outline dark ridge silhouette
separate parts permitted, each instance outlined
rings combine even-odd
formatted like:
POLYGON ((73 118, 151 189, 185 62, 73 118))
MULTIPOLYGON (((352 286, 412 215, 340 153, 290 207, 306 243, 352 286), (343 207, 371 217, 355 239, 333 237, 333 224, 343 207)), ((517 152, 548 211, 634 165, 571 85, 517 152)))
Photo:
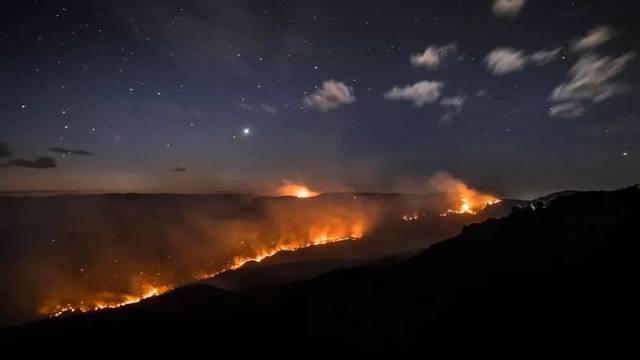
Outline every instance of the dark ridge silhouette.
POLYGON ((80 344, 102 346, 106 343, 110 349, 156 344, 150 351, 173 347, 192 348, 239 356, 260 355, 264 357, 372 355, 433 357, 486 356, 516 359, 559 357, 576 358, 584 354, 623 358, 631 337, 629 326, 632 293, 637 281, 638 263, 637 207, 640 202, 640 188, 633 187, 611 192, 587 192, 558 197, 546 206, 515 208, 508 217, 466 226, 459 235, 434 245, 417 255, 400 261, 381 262, 330 272, 307 281, 238 291, 226 291, 204 284, 190 286, 126 307, 64 318, 48 319, 6 330, 6 336, 13 344, 70 341, 80 344))
POLYGON ((46 169, 58 167, 57 166, 55 159, 50 157, 39 157, 35 160, 23 159, 21 158, 9 160, 8 165, 13 166, 29 168, 38 169, 46 169))
POLYGON ((11 156, 11 151, 7 143, 3 142, 0 142, 0 158, 3 158, 11 156))

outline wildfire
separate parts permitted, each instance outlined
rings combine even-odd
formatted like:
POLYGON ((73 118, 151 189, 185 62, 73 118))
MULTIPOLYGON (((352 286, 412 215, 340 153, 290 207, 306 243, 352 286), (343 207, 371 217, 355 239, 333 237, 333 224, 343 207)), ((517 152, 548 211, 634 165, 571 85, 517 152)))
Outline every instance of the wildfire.
POLYGON ((293 196, 299 198, 305 198, 314 197, 320 194, 319 193, 311 190, 305 185, 301 183, 296 183, 285 180, 283 185, 278 188, 278 194, 282 196, 293 196))
POLYGON ((454 177, 448 173, 444 172, 437 172, 429 181, 429 186, 433 191, 444 193, 451 203, 451 207, 439 215, 444 216, 452 214, 475 214, 489 206, 500 202, 501 200, 492 195, 482 193, 468 186, 461 180, 454 177))
POLYGON ((329 231, 324 230, 316 234, 307 242, 298 242, 281 244, 258 250, 255 255, 247 256, 236 256, 221 270, 211 273, 203 273, 196 275, 196 278, 203 279, 214 277, 224 272, 235 270, 250 262, 260 262, 282 251, 294 251, 310 247, 352 240, 358 240, 364 236, 363 226, 358 224, 352 228, 349 234, 340 236, 329 231))
POLYGON ((479 201, 472 201, 468 198, 464 197, 460 199, 458 205, 452 209, 449 209, 439 215, 443 216, 447 216, 451 214, 476 214, 484 209, 489 206, 499 203, 501 200, 494 197, 490 195, 479 195, 482 199, 479 201))
POLYGON ((81 301, 75 304, 69 303, 61 305, 47 305, 40 309, 40 313, 55 317, 76 313, 83 313, 100 310, 118 308, 127 305, 137 303, 148 298, 160 295, 172 289, 172 286, 163 286, 143 285, 140 294, 136 295, 118 295, 109 293, 105 293, 97 296, 95 300, 89 301, 81 301))
MULTIPOLYGON (((404 215, 402 216, 402 220, 406 222, 416 221, 417 220, 421 217, 419 214, 415 213, 414 214, 408 215, 404 215)), ((426 215, 421 215, 424 216, 426 215)))
MULTIPOLYGON (((233 257, 226 265, 211 273, 202 272, 193 275, 194 281, 213 277, 223 272, 237 269, 249 262, 260 262, 267 258, 272 256, 281 251, 293 251, 314 246, 359 239, 365 234, 366 222, 358 220, 347 221, 343 218, 334 218, 333 220, 325 219, 324 225, 312 225, 297 237, 292 237, 286 233, 279 239, 271 243, 253 248, 253 255, 241 255, 233 257)), ((84 299, 79 301, 58 300, 42 307, 39 313, 54 317, 78 313, 83 313, 105 309, 112 309, 139 302, 145 299, 162 294, 172 289, 176 286, 162 286, 142 285, 138 294, 133 295, 105 292, 97 294, 84 294, 87 296, 75 296, 84 299)))

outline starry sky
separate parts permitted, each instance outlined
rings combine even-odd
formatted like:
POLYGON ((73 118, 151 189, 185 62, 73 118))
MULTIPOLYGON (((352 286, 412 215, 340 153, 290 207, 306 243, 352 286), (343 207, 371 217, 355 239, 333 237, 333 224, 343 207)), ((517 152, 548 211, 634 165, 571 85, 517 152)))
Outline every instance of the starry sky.
POLYGON ((637 87, 639 81, 637 0, 288 1, 204 0, 73 1, 11 0, 2 5, 0 75, 0 191, 268 192, 284 180, 305 182, 318 191, 422 191, 427 180, 435 171, 446 171, 479 188, 504 196, 525 198, 563 189, 615 188, 639 182, 640 173, 640 105, 637 87))

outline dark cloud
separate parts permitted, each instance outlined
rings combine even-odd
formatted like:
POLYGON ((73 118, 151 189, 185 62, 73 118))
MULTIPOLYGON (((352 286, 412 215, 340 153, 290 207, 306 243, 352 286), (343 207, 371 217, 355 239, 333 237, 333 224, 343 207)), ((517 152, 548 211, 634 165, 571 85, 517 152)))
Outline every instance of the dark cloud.
POLYGON ((61 147, 52 147, 45 149, 48 151, 63 154, 83 155, 84 156, 94 156, 94 154, 88 151, 79 149, 68 149, 61 147))
POLYGON ((183 167, 177 167, 170 170, 172 172, 187 172, 187 169, 183 167))
POLYGON ((0 158, 2 158, 9 157, 11 154, 11 152, 7 143, 1 142, 0 143, 0 158))
POLYGON ((57 166, 55 159, 50 157, 40 157, 34 160, 22 159, 22 158, 10 160, 7 165, 12 166, 23 167, 37 169, 45 169, 58 167, 57 166))

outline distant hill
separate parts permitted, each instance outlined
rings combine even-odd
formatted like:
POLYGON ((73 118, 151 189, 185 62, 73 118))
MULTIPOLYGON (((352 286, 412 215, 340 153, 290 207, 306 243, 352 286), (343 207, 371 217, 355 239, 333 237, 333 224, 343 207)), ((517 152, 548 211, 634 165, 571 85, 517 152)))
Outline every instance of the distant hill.
POLYGON ((466 226, 459 235, 432 246, 426 251, 395 263, 373 263, 327 273, 306 281, 239 291, 225 291, 205 284, 190 286, 127 307, 65 318, 43 320, 8 330, 6 338, 16 344, 22 342, 72 341, 102 346, 107 341, 111 349, 130 345, 143 346, 152 340, 155 345, 150 351, 179 346, 190 348, 201 346, 221 354, 273 356, 366 355, 407 356, 411 355, 456 357, 463 355, 475 357, 544 358, 555 356, 575 358, 583 354, 606 354, 608 358, 622 358, 631 334, 627 328, 631 304, 628 298, 636 286, 639 263, 636 258, 638 253, 637 205, 640 201, 640 188, 633 187, 612 192, 585 192, 559 197, 543 208, 516 208, 508 217, 466 226))

